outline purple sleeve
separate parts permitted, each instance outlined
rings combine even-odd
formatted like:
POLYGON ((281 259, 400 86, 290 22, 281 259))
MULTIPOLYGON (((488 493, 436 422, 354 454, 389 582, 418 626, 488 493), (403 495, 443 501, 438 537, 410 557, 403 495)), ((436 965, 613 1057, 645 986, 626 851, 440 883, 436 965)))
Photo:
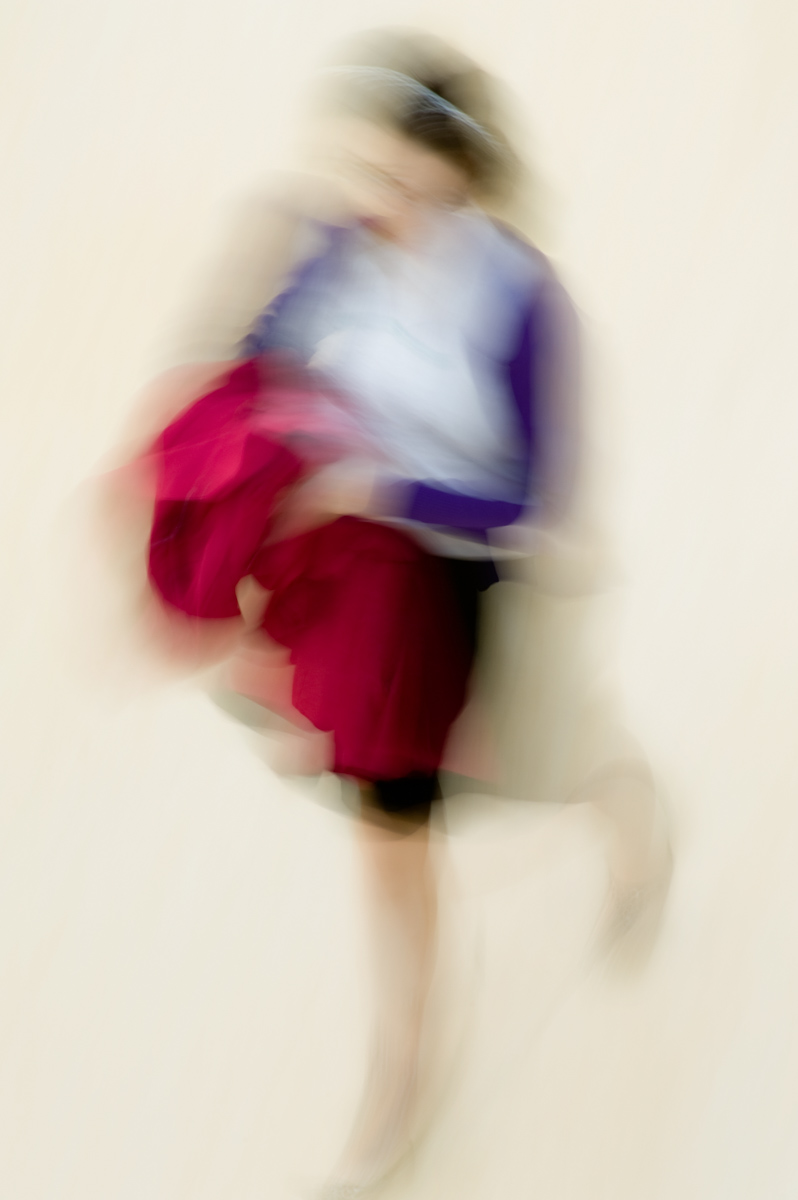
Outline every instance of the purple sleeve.
POLYGON ((488 529, 511 524, 520 516, 525 506, 511 501, 472 496, 422 482, 413 482, 405 486, 401 502, 401 515, 420 523, 457 529, 469 532, 483 532, 488 529))
POLYGON ((410 481, 395 484, 391 489, 392 514, 422 523, 484 535, 487 530, 511 524, 528 511, 554 513, 562 510, 573 487, 575 471, 575 403, 578 390, 576 371, 576 317, 564 289, 548 271, 520 316, 518 337, 512 357, 502 365, 516 419, 518 450, 512 486, 504 496, 474 496, 436 482, 410 481))
POLYGON ((345 227, 319 225, 327 244, 321 251, 299 265, 284 288, 257 318, 251 330, 239 347, 239 357, 246 359, 259 356, 271 350, 290 350, 305 362, 311 357, 314 347, 307 345, 305 335, 308 315, 312 308, 317 291, 336 268, 345 245, 348 231, 345 227))
POLYGON ((257 357, 272 349, 281 348, 283 344, 280 334, 287 313, 289 313, 298 296, 302 295, 314 280, 319 268, 321 258, 313 258, 301 266, 294 276, 289 286, 279 293, 271 303, 258 317, 252 328, 239 347, 239 358, 246 359, 257 357))

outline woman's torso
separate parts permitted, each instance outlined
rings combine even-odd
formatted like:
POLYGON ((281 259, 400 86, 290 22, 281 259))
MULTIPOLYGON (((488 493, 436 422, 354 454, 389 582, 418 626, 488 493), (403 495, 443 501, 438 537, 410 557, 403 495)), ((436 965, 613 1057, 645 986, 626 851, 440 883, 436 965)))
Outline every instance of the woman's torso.
POLYGON ((423 247, 411 252, 378 240, 364 226, 329 231, 328 244, 285 303, 277 306, 265 336, 271 346, 291 349, 349 397, 351 406, 395 473, 408 478, 423 479, 490 496, 517 497, 526 473, 517 400, 511 388, 507 369, 517 346, 521 322, 543 270, 530 249, 474 210, 441 216, 423 247))

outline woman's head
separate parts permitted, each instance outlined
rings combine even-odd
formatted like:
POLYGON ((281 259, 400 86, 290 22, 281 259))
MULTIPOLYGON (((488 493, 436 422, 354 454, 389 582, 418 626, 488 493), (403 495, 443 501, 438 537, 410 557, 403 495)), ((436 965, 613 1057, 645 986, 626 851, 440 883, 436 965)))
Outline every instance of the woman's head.
POLYGON ((392 240, 409 244, 417 241, 435 218, 460 208, 469 201, 469 177, 457 163, 400 132, 363 120, 356 119, 339 123, 336 134, 336 172, 354 211, 377 232, 392 240))
POLYGON ((436 40, 419 35, 383 34, 364 37, 334 66, 325 71, 324 101, 327 114, 336 116, 335 145, 341 169, 357 207, 389 236, 403 237, 417 227, 425 212, 456 207, 471 199, 499 193, 511 183, 515 159, 494 123, 487 76, 475 65, 436 40))

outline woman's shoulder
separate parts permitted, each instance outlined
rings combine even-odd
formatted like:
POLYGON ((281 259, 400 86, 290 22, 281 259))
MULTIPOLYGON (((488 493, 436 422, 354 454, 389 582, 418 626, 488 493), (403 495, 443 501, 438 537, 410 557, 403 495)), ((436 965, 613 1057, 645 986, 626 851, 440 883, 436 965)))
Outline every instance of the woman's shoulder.
POLYGON ((486 271, 493 275, 503 290, 509 290, 521 304, 532 301, 544 285, 557 284, 557 277, 549 258, 520 231, 505 221, 488 214, 479 214, 479 225, 486 271))

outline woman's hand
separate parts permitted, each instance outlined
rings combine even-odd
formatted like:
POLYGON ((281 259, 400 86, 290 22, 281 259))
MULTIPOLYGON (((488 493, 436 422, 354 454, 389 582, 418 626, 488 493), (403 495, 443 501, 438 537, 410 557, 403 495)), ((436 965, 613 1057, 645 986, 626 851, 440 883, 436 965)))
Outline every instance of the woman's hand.
POLYGON ((320 468, 301 483, 290 489, 272 534, 272 539, 279 540, 333 521, 344 515, 367 515, 375 488, 377 468, 369 462, 349 459, 320 468))
POLYGON ((300 488, 309 511, 314 511, 321 516, 336 517, 349 514, 354 515, 364 513, 368 510, 376 479, 376 469, 371 463, 355 460, 345 460, 323 468, 307 480, 300 488))

